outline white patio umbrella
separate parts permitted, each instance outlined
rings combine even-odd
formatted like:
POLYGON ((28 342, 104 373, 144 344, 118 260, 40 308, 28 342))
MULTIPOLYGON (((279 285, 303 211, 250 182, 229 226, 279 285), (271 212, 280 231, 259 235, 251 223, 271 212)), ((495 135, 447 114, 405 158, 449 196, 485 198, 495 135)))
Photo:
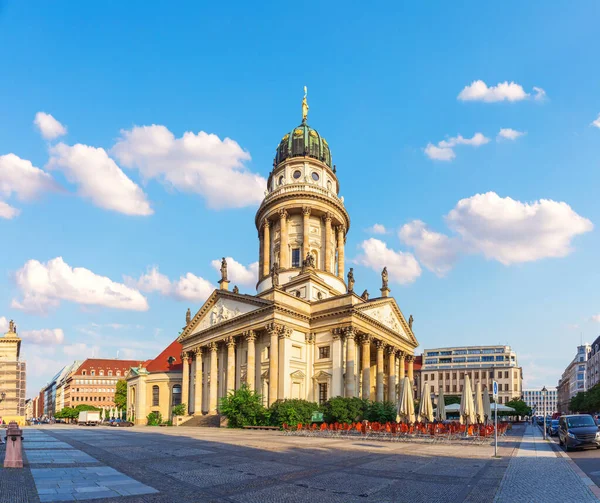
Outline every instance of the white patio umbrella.
POLYGON ((444 396, 443 387, 439 385, 439 391, 437 403, 436 418, 439 421, 445 421, 446 419, 445 397, 444 396))
POLYGON ((481 383, 477 382, 475 387, 474 406, 475 410, 475 414, 477 423, 483 424, 485 421, 485 412, 483 407, 481 383))
POLYGON ((483 392, 483 404, 485 423, 487 424, 488 421, 491 421, 491 408, 489 394, 489 392, 486 388, 483 392))
POLYGON ((427 384, 424 382, 423 386, 420 404, 419 407, 419 418, 427 422, 433 422, 433 408, 430 395, 427 391, 427 384))
POLYGON ((401 394, 398 405, 397 422, 403 421, 410 424, 415 423, 414 403, 411 385, 408 377, 404 377, 402 381, 401 394))
POLYGON ((470 381, 468 374, 466 374, 464 380, 463 393, 461 397, 460 411, 459 422, 462 424, 475 424, 475 412, 474 407, 473 394, 470 381))

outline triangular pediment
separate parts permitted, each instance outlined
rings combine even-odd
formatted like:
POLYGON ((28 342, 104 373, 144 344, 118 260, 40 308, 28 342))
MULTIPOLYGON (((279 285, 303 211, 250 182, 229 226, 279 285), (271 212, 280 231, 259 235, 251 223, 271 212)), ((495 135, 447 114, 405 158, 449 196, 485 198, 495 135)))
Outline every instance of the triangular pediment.
POLYGON ((238 317, 263 308, 270 305, 270 301, 247 295, 238 294, 222 290, 215 290, 185 328, 178 340, 181 342, 185 339, 218 325, 226 323, 238 317))
POLYGON ((305 374, 300 370, 296 370, 296 371, 290 374, 290 377, 299 379, 303 379, 305 378, 305 374))
POLYGON ((361 306, 356 306, 356 310, 369 318, 378 322, 399 335, 408 341, 412 342, 416 347, 418 343, 412 331, 399 308, 393 298, 381 298, 368 302, 361 306))

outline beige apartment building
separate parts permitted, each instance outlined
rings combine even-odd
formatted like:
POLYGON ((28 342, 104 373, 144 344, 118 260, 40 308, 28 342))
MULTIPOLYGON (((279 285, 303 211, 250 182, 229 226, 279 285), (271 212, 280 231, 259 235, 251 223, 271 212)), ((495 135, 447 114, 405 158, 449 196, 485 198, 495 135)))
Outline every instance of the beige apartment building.
POLYGON ((25 408, 26 396, 26 363, 20 359, 21 339, 17 333, 17 328, 13 320, 10 320, 8 331, 2 336, 0 336, 0 416, 4 422, 16 421, 20 424, 24 424, 26 412, 25 408))
MULTIPOLYGON (((473 390, 477 383, 481 383, 483 389, 492 390, 492 384, 494 380, 498 382, 499 394, 499 403, 504 404, 514 399, 520 399, 522 395, 522 369, 518 365, 516 353, 508 346, 462 346, 456 347, 430 349, 424 350, 421 371, 421 385, 427 385, 428 392, 437 395, 441 386, 445 395, 459 395, 463 391, 465 376, 469 375, 473 390)), ((419 395, 423 392, 419 389, 419 395)))

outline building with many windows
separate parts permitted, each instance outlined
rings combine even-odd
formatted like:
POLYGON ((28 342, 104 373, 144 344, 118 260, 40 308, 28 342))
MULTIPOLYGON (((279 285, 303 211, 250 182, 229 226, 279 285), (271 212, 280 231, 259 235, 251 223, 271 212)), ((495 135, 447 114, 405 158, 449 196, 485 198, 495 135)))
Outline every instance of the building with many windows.
POLYGON ((600 382, 600 336, 591 344, 586 364, 586 390, 591 388, 600 382))
POLYGON ((20 359, 21 339, 18 335, 16 326, 12 320, 10 320, 8 330, 3 336, 0 336, 0 416, 4 422, 16 421, 20 424, 24 424, 25 419, 26 379, 26 363, 20 359))
POLYGON ((523 400, 528 406, 532 408, 534 414, 536 415, 553 414, 558 411, 558 392, 557 388, 548 388, 545 394, 540 387, 539 389, 529 389, 523 390, 523 400))
POLYGON ((575 356, 563 373, 558 384, 558 404, 559 412, 567 413, 570 412, 570 401, 577 393, 587 391, 588 387, 586 378, 587 372, 587 361, 591 351, 591 346, 588 342, 577 347, 577 352, 575 356))
MULTIPOLYGON (((522 368, 518 366, 517 356, 510 346, 462 346, 425 350, 422 356, 421 379, 421 386, 426 385, 428 392, 437 395, 441 386, 445 395, 460 395, 463 390, 465 376, 469 375, 473 389, 478 382, 482 384, 482 388, 491 390, 493 381, 497 381, 499 389, 499 403, 506 403, 512 400, 521 398, 522 392, 522 368)), ((418 389, 419 397, 423 390, 418 389)))

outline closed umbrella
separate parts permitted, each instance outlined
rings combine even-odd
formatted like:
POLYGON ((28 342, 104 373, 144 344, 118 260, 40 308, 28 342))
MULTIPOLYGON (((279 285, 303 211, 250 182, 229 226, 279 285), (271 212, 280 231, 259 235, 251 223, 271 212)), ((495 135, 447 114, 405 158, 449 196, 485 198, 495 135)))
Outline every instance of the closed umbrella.
POLYGON ((421 401, 419 408, 419 418, 426 422, 433 422, 433 408, 430 394, 427 391, 427 385, 426 382, 423 386, 421 401))
POLYGON ((439 386, 439 391, 437 405, 436 415, 436 419, 439 421, 445 421, 446 419, 445 399, 444 395, 443 388, 442 386, 439 386))
POLYGON ((489 393, 487 389, 486 388, 483 392, 483 404, 485 423, 487 424, 488 421, 491 421, 491 407, 490 402, 489 393))
POLYGON ((474 403, 476 419, 477 423, 481 424, 485 423, 484 412, 482 397, 482 392, 481 383, 478 382, 475 387, 475 392, 474 403))
POLYGON ((460 412, 459 422, 462 424, 475 424, 475 412, 474 407, 473 394, 470 381, 468 374, 466 374, 464 381, 463 393, 461 397, 460 412))
POLYGON ((408 377, 404 377, 402 383, 401 396, 398 404, 397 421, 398 422, 402 421, 411 424, 415 422, 414 403, 410 381, 408 377))

